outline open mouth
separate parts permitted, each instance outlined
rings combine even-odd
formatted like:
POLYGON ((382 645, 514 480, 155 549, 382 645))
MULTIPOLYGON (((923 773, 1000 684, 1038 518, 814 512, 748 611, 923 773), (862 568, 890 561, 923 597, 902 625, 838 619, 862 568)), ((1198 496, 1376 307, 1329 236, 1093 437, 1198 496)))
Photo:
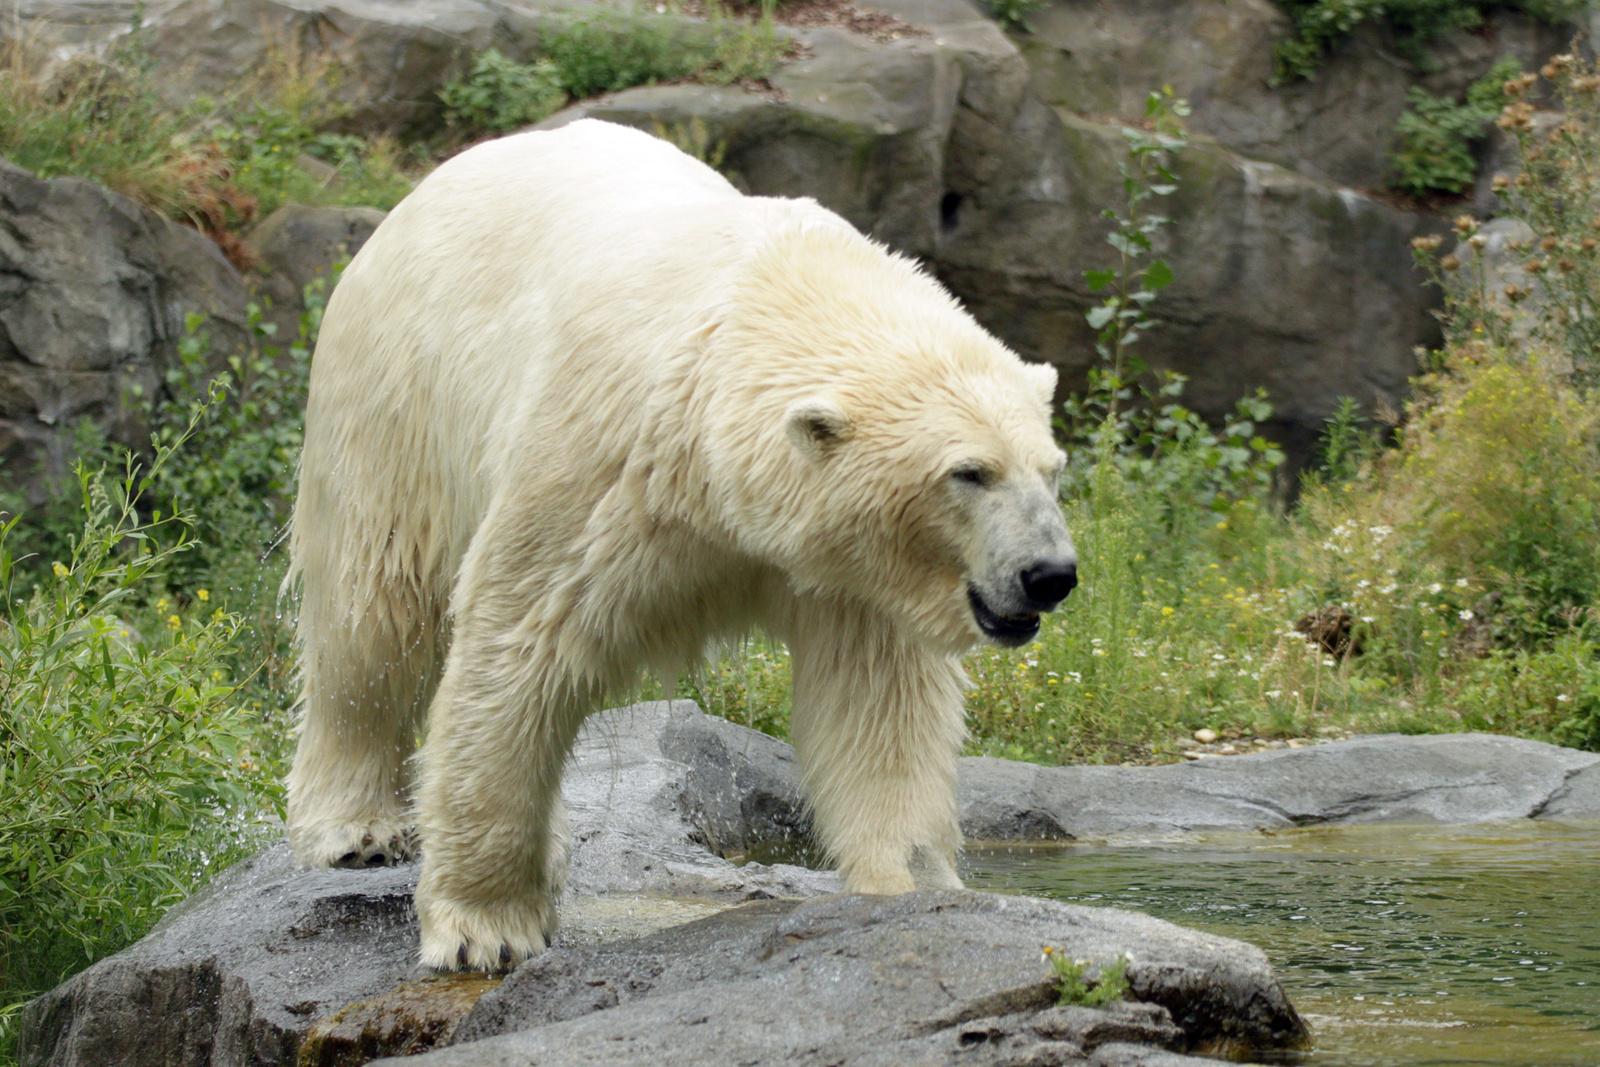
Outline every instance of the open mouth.
POLYGON ((997 614, 989 608, 974 586, 968 585, 968 596, 975 620, 981 631, 996 643, 1009 647, 1016 647, 1031 641, 1038 633, 1040 626, 1040 615, 1031 614, 1015 617, 1008 617, 997 614))

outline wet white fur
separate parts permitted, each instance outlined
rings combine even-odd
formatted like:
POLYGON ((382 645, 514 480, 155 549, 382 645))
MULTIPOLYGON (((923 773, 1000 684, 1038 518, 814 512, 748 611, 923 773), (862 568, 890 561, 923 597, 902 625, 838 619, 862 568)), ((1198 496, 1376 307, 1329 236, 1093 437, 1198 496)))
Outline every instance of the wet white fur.
POLYGON ((304 671, 303 727, 289 784, 291 841, 301 862, 321 865, 403 855, 412 789, 425 859, 418 894, 425 965, 494 970, 543 949, 552 935, 568 846, 559 795, 560 770, 582 719, 650 667, 668 678, 715 642, 762 626, 793 649, 793 734, 819 836, 857 892, 896 893, 921 886, 956 886, 955 757, 963 737, 961 653, 978 640, 966 587, 1000 588, 1022 542, 1064 542, 1052 486, 1060 458, 1047 427, 1053 371, 1025 365, 980 329, 932 279, 811 202, 744 197, 712 170, 644 133, 587 121, 483 144, 442 166, 391 214, 348 268, 328 307, 313 365, 305 449, 291 543, 304 671), (953 466, 978 461, 994 474, 994 493, 950 478, 953 466), (426 710, 427 738, 417 761, 407 761, 426 710))

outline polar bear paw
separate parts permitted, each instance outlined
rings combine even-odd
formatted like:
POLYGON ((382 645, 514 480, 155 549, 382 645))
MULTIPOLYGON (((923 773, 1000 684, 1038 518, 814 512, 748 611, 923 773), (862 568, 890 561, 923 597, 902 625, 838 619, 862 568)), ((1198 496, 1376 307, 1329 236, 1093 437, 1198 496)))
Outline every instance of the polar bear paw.
POLYGON ((383 820, 369 822, 316 825, 291 830, 291 841, 297 858, 303 865, 315 867, 364 868, 396 865, 410 861, 418 852, 416 827, 383 820))
POLYGON ((420 964, 423 969, 438 972, 468 971, 494 973, 510 972, 525 960, 546 950, 558 927, 554 899, 520 901, 489 906, 472 906, 437 900, 419 900, 422 930, 420 964))

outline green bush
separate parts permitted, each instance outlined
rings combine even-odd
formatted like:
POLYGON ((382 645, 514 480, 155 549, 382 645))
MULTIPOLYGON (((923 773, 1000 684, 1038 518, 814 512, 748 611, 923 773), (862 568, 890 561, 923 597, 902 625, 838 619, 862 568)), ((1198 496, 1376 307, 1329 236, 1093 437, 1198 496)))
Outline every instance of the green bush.
POLYGON ((561 83, 576 98, 581 99, 640 85, 689 79, 713 63, 710 42, 688 39, 685 28, 673 20, 643 16, 630 17, 608 14, 578 21, 546 40, 540 48, 559 72, 561 83))
POLYGON ((51 563, 50 580, 19 600, 12 583, 21 529, 17 517, 0 526, 0 589, 7 593, 0 625, 0 805, 7 829, 0 839, 0 1051, 9 1047, 20 1002, 143 934, 163 912, 208 875, 261 843, 261 809, 278 806, 275 765, 263 755, 261 724, 238 707, 232 661, 242 622, 197 597, 182 609, 166 598, 167 572, 189 548, 181 516, 141 519, 132 504, 143 484, 174 460, 172 449, 162 449, 147 469, 131 466, 119 483, 95 471, 81 470, 81 527, 68 555, 51 563))
POLYGON ((447 121, 462 128, 494 134, 502 134, 535 124, 565 105, 567 94, 560 71, 553 59, 544 59, 528 65, 514 62, 492 47, 478 56, 466 78, 447 83, 438 93, 446 108, 447 121))

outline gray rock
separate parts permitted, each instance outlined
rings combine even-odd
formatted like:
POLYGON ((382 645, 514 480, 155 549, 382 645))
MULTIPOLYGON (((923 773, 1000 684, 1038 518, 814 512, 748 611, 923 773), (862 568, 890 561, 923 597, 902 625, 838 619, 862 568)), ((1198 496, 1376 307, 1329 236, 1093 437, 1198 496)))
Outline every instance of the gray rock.
POLYGON ((0 456, 7 486, 38 502, 71 467, 74 424, 92 418, 125 446, 149 444, 136 410, 123 399, 134 387, 151 396, 175 358, 189 313, 204 315, 218 362, 248 341, 245 287, 215 244, 194 230, 172 222, 115 193, 78 178, 42 179, 0 160, 0 456))
POLYGON ((758 848, 769 844, 803 842, 810 834, 810 819, 805 809, 793 747, 766 734, 699 712, 691 703, 675 703, 661 730, 660 754, 687 767, 683 813, 709 848, 720 855, 758 848))
POLYGON ((1537 812, 1537 818, 1560 821, 1581 822, 1591 822, 1600 821, 1600 761, 1572 773, 1562 787, 1555 792, 1548 803, 1537 812))
POLYGON ((415 866, 361 871, 296 871, 286 845, 279 844, 234 867, 167 915, 151 934, 126 950, 101 961, 30 1004, 23 1014, 18 1047, 21 1065, 105 1065, 193 1067, 295 1063, 301 1035, 320 1015, 395 987, 407 974, 415 956, 416 930, 412 900, 415 866))
POLYGON ((960 761, 962 829, 969 840, 1058 840, 1211 830, 1283 829, 1297 826, 1397 822, 1473 823, 1525 818, 1582 817, 1575 813, 1593 809, 1578 795, 1568 804, 1558 798, 1575 793, 1573 775, 1600 764, 1600 755, 1532 741, 1482 734, 1422 736, 1380 735, 1298 749, 1287 749, 1150 768, 1077 767, 1045 768, 980 757, 960 761))
POLYGON ((196 94, 222 94, 235 88, 241 71, 255 70, 274 48, 300 49, 306 55, 330 54, 340 75, 333 97, 348 110, 344 122, 352 128, 398 132, 435 124, 443 111, 435 92, 443 83, 465 70, 474 55, 496 44, 516 50, 506 11, 530 5, 492 3, 481 0, 331 0, 313 3, 274 0, 167 0, 150 6, 144 18, 151 29, 150 53, 163 67, 163 91, 176 102, 191 100, 196 94))
POLYGON ((742 851, 804 827, 790 747, 754 731, 705 717, 691 701, 644 703, 594 716, 586 724, 565 772, 562 789, 572 823, 573 851, 567 891, 574 894, 620 893, 693 897, 729 902, 772 897, 810 896, 842 889, 838 875, 785 864, 733 863, 708 849, 713 842, 725 851, 742 851), (734 786, 752 785, 749 805, 729 794, 731 773, 734 786))
POLYGON ((1300 1045, 1307 1036, 1260 951, 1243 943, 1199 934, 1138 914, 976 893, 928 892, 893 898, 838 896, 805 903, 760 902, 638 940, 586 949, 553 951, 532 961, 481 999, 456 1034, 457 1047, 413 1061, 422 1064, 654 1064, 817 1063, 846 1064, 1084 1062, 1084 1053, 1099 1051, 1103 1063, 1147 1062, 1116 1054, 1111 1044, 1237 1056, 1300 1045), (1126 952, 1133 1003, 1108 1011, 1055 1006, 1043 945, 1103 964, 1126 952))
POLYGON ((319 278, 331 287, 332 268, 354 256, 386 216, 384 211, 365 207, 315 207, 288 203, 260 222, 246 238, 246 243, 259 259, 259 266, 247 280, 255 294, 268 300, 263 317, 277 327, 273 343, 282 346, 296 339, 306 286, 319 278))
MULTIPOLYGON (((792 749, 770 737, 700 714, 691 702, 656 702, 599 714, 586 727, 565 776, 575 847, 559 941, 476 1009, 459 1034, 487 1039, 437 1062, 566 1063, 594 1048, 605 1062, 673 1062, 676 1054, 802 1060, 836 1050, 847 1062, 1179 1064, 1196 1051, 1238 1055, 1292 1041, 1297 1027, 1256 950, 1134 914, 977 894, 917 894, 896 900, 830 896, 799 907, 765 898, 817 898, 841 887, 837 874, 781 865, 735 864, 707 847, 738 853, 805 832, 792 749), (1171 1017, 1136 1007, 1113 1018, 1047 1008, 1037 955, 1044 944, 1101 961, 1131 951, 1134 994, 1171 1017), (757 903, 684 926, 730 904, 757 903)), ((149 937, 32 1002, 22 1020, 24 1065, 289 1063, 312 1023, 344 1005, 389 994, 411 971, 417 937, 411 903, 416 868, 297 872, 281 843, 229 872, 170 914, 149 937)), ((1522 818, 1600 820, 1600 755, 1489 735, 1376 737, 1156 768, 1048 768, 983 758, 960 760, 962 828, 971 840, 1041 840, 1394 821, 1474 822, 1522 818)))
POLYGON ((1490 14, 1481 32, 1451 31, 1430 47, 1428 70, 1419 70, 1398 56, 1391 36, 1375 25, 1362 26, 1334 49, 1314 78, 1271 87, 1274 45, 1291 32, 1288 16, 1270 0, 1199 3, 1179 0, 1057 0, 1026 19, 1033 33, 1013 35, 1035 75, 1034 90, 1043 102, 1079 113, 1138 121, 1147 93, 1167 83, 1193 104, 1192 127, 1247 157, 1272 162, 1318 180, 1359 188, 1381 187, 1390 180, 1395 123, 1407 104, 1407 90, 1414 85, 1457 98, 1501 57, 1514 56, 1531 70, 1571 41, 1573 27, 1549 25, 1511 11, 1490 14))

